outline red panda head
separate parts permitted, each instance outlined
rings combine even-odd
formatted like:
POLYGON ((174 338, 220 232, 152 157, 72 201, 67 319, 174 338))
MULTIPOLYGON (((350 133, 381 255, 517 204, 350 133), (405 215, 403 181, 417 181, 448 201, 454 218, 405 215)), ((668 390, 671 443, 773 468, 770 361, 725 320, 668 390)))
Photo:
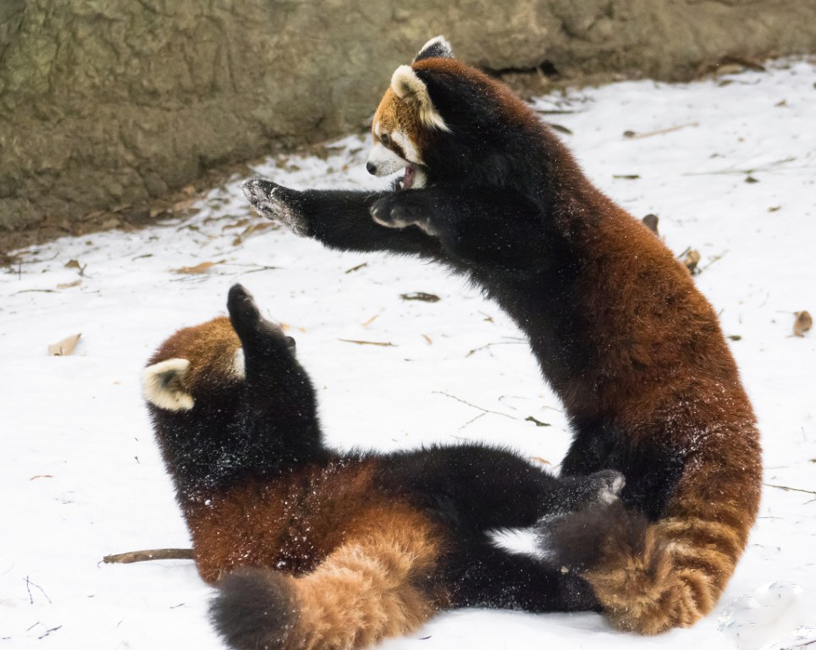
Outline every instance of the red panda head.
POLYGON ((240 342, 227 317, 220 317, 196 326, 181 329, 163 343, 150 360, 141 377, 143 395, 148 402, 161 409, 171 411, 185 411, 193 409, 198 392, 227 389, 239 383, 244 375, 244 359, 240 342))
MULTIPOLYGON (((373 144, 366 167, 369 172, 378 176, 388 175, 403 169, 407 170, 400 186, 404 189, 424 187, 426 181, 425 168, 422 152, 428 141, 428 135, 435 130, 445 132, 449 131, 447 124, 434 107, 425 83, 418 77, 412 66, 402 65, 393 73, 391 83, 380 103, 372 122, 373 144)), ((432 58, 453 58, 451 46, 442 36, 438 36, 424 45, 414 59, 414 63, 432 58)))
MULTIPOLYGON (((199 398, 211 404, 215 401, 221 402, 234 397, 234 393, 242 387, 246 376, 244 347, 236 331, 236 317, 233 313, 231 317, 219 317, 199 325, 181 329, 164 342, 151 358, 141 375, 142 391, 147 402, 164 411, 184 412, 192 410, 199 398)), ((294 357, 295 341, 291 337, 285 336, 279 327, 273 323, 264 320, 268 338, 281 341, 281 347, 294 357)))
POLYGON ((398 187, 402 189, 419 188, 450 179, 460 182, 471 172, 498 179, 511 173, 503 157, 510 160, 509 167, 516 166, 521 158, 537 159, 539 151, 532 151, 545 137, 545 127, 532 110, 503 84, 454 58, 450 44, 441 35, 426 43, 410 65, 403 65, 397 68, 373 118, 372 127, 373 145, 366 167, 374 175, 383 176, 405 169, 405 175, 398 187), (479 169, 482 163, 494 164, 495 170, 479 169))

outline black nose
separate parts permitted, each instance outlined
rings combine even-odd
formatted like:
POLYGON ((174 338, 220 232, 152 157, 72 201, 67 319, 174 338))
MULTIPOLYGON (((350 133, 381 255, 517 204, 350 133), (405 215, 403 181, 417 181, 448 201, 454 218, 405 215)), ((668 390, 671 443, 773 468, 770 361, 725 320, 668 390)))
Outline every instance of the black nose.
POLYGON ((366 166, 366 170, 372 175, 376 175, 376 170, 377 170, 376 166, 372 163, 371 162, 367 162, 366 166))

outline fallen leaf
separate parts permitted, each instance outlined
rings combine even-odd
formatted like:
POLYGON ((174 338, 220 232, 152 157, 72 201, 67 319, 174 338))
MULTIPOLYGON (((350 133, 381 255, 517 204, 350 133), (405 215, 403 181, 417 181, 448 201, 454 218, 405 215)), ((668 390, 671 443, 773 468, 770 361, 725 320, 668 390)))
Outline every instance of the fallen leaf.
POLYGON ((741 335, 729 335, 726 337, 730 340, 735 341, 739 341, 742 339, 741 335))
POLYGON ((222 231, 230 229, 247 227, 246 226, 250 223, 250 219, 246 218, 239 220, 236 222, 225 225, 222 227, 222 231))
POLYGON ((195 197, 174 203, 172 207, 172 211, 177 213, 186 211, 190 209, 196 201, 195 197))
POLYGON ((82 281, 80 280, 75 280, 75 281, 67 283, 59 284, 57 286, 58 289, 66 289, 75 287, 80 285, 82 281))
POLYGON ((401 298, 406 301, 420 301, 434 303, 442 300, 438 295, 422 292, 410 292, 412 293, 400 294, 401 298))
POLYGON ((650 230, 656 234, 658 234, 658 219, 657 215, 653 214, 648 214, 641 220, 650 230))
POLYGON ((730 65, 734 65, 754 71, 765 72, 766 68, 758 61, 743 57, 730 55, 723 58, 722 63, 718 72, 730 65))
POLYGON ((367 262, 363 263, 346 270, 344 273, 349 274, 356 271, 366 267, 368 266, 367 262))
POLYGON ((537 457, 530 457, 530 460, 538 462, 544 464, 551 464, 551 462, 541 457, 535 456, 537 457))
POLYGON ((424 334, 421 334, 421 335, 430 346, 433 343, 431 338, 428 336, 424 334))
POLYGON ((48 346, 48 352, 49 356, 67 356, 73 354, 81 336, 81 332, 77 334, 72 335, 63 339, 57 343, 48 346))
POLYGON ((47 475, 35 475, 29 478, 30 482, 31 481, 42 478, 53 478, 53 475, 49 475, 45 474, 47 475))
POLYGON ((552 426, 548 423, 546 423, 539 420, 532 416, 528 416, 525 420, 526 421, 532 422, 538 427, 547 427, 552 426))
POLYGON ((618 179, 633 180, 640 179, 640 175, 634 174, 630 174, 626 175, 613 175, 613 178, 618 179))
POLYGON ((307 332, 306 328, 298 326, 293 326, 287 323, 282 322, 278 322, 278 324, 283 331, 286 332, 291 330, 295 330, 301 333, 305 333, 307 332))
POLYGON ((214 266, 223 263, 223 259, 217 262, 206 261, 194 266, 186 267, 182 267, 174 270, 173 272, 179 274, 200 274, 205 273, 210 270, 214 266))
POLYGON ((80 276, 84 276, 84 272, 88 265, 81 265, 79 261, 75 259, 72 259, 64 265, 64 268, 69 269, 73 269, 77 270, 80 276))
POLYGON ((760 181, 757 179, 751 176, 747 176, 745 180, 746 183, 751 184, 759 183, 760 181))
POLYGON ((568 135, 573 135, 573 132, 568 128, 562 125, 550 122, 546 123, 554 130, 561 133, 568 135))
POLYGON ((250 237, 255 234, 277 226, 276 222, 268 221, 258 222, 249 226, 240 234, 232 242, 234 246, 240 245, 250 237))
POLYGON ((693 249, 689 249, 684 258, 683 263, 692 275, 699 273, 698 266, 701 259, 701 254, 697 251, 693 249))
POLYGON ((781 206, 779 206, 769 207, 768 212, 772 213, 777 211, 781 209, 781 206))
POLYGON ((376 314, 373 316, 364 323, 362 325, 363 327, 367 327, 373 323, 379 316, 379 314, 376 314))
POLYGON ((369 345, 385 347, 396 347, 394 343, 388 342, 378 342, 361 340, 339 339, 339 341, 351 343, 359 345, 369 345))
POLYGON ((805 333, 811 329, 814 321, 808 311, 802 311, 800 312, 795 312, 796 318, 793 327, 793 335, 799 337, 804 337, 805 333))

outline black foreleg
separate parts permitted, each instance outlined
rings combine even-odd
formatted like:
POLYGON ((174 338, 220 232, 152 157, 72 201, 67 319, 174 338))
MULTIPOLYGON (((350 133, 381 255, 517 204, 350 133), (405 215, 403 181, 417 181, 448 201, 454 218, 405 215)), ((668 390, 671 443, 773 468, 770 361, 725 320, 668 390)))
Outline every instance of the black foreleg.
POLYGON ((490 529, 528 527, 548 515, 566 514, 598 500, 612 500, 624 485, 623 477, 618 472, 601 472, 585 477, 556 477, 513 453, 490 447, 464 445, 448 447, 440 447, 396 454, 389 461, 382 474, 383 487, 389 491, 399 491, 421 500, 423 506, 431 508, 450 525, 462 531, 481 531, 490 529))
POLYGON ((264 216, 282 223, 293 229, 296 233, 316 239, 331 248, 347 251, 383 251, 437 258, 442 254, 438 240, 415 228, 400 230, 386 227, 374 222, 369 211, 376 201, 389 193, 354 191, 315 190, 298 191, 259 179, 251 179, 244 184, 244 191, 255 209, 264 216))

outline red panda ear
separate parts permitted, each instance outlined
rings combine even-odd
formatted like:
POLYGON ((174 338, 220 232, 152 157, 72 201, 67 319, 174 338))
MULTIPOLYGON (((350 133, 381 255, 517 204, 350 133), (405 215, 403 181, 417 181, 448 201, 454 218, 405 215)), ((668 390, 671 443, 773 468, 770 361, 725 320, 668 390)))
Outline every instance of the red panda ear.
POLYGON ((426 85, 416 74, 414 70, 408 65, 404 65, 397 68, 392 77, 391 87, 398 98, 417 109, 420 122, 428 128, 434 128, 449 132, 449 128, 442 117, 436 110, 432 102, 426 85))
POLYGON ((151 365, 142 371, 141 380, 143 396, 149 402, 161 409, 172 411, 183 411, 192 409, 194 405, 193 397, 185 390, 183 381, 190 364, 189 360, 178 358, 173 358, 151 365))
POLYGON ((441 35, 430 40, 423 46, 415 57, 413 61, 414 62, 430 58, 454 58, 451 44, 441 35))

